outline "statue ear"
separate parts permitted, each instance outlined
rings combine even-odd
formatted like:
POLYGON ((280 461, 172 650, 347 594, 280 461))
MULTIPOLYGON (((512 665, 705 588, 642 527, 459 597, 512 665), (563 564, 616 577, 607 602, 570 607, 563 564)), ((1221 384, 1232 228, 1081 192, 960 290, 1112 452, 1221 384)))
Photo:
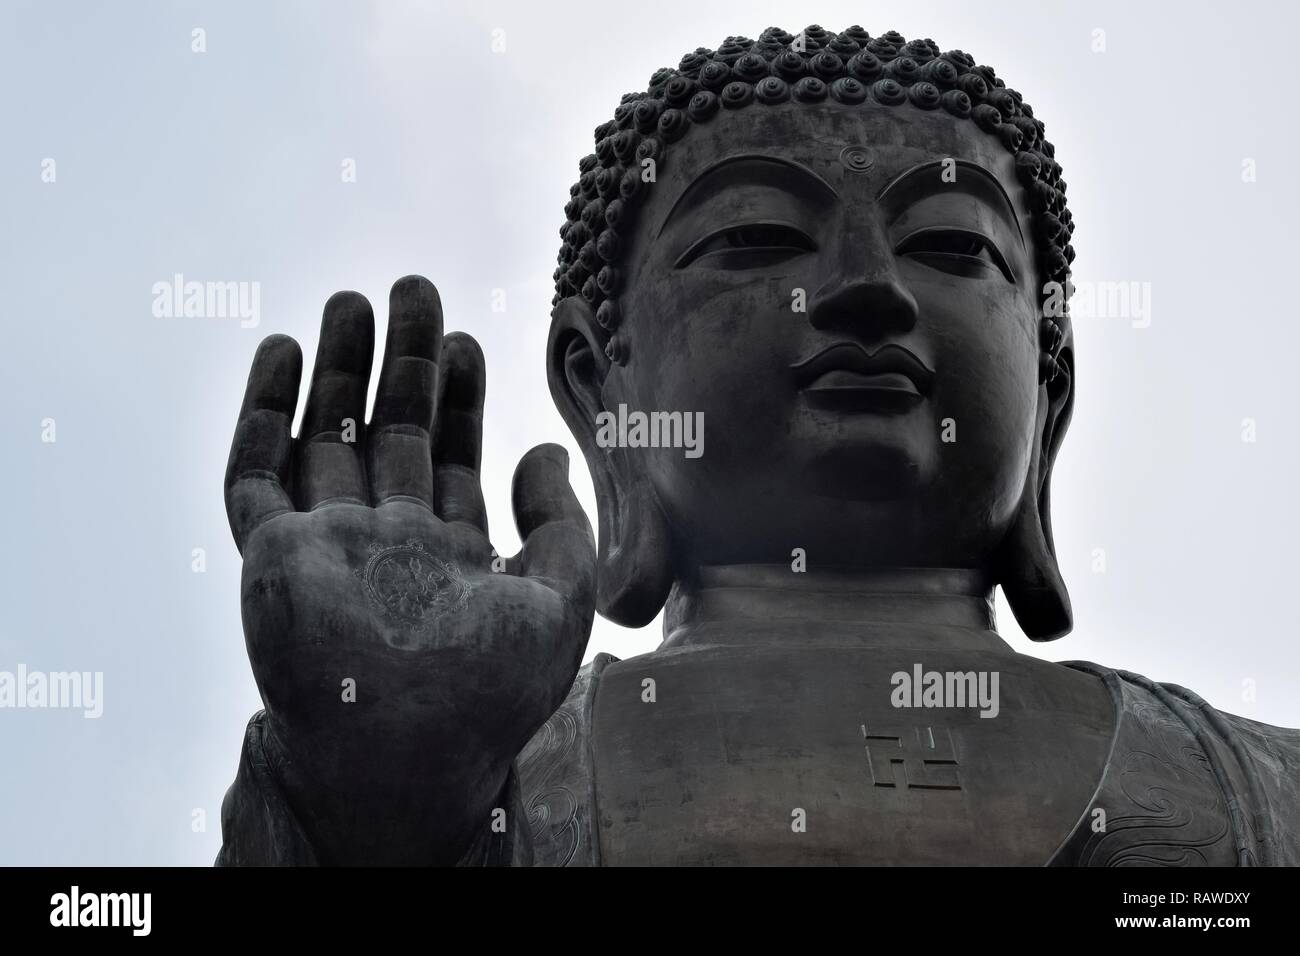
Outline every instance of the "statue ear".
POLYGON ((1054 378, 1040 386, 1037 430, 1040 440, 1036 443, 1019 509, 1014 523, 1002 545, 997 560, 998 580, 1017 620, 1026 635, 1036 641, 1049 641, 1065 636, 1073 627, 1071 603, 1055 554, 1050 521, 1050 479, 1052 466, 1068 425, 1073 405, 1073 366, 1072 343, 1067 343, 1057 358, 1058 370, 1054 378))
POLYGON ((579 295, 563 298, 553 311, 547 350, 547 376, 552 397, 581 448, 595 487, 599 518, 597 610, 608 619, 624 626, 639 627, 652 621, 665 602, 673 581, 670 531, 644 469, 637 467, 625 447, 604 447, 597 441, 601 413, 607 413, 605 395, 611 364, 601 344, 604 337, 589 303, 579 295))

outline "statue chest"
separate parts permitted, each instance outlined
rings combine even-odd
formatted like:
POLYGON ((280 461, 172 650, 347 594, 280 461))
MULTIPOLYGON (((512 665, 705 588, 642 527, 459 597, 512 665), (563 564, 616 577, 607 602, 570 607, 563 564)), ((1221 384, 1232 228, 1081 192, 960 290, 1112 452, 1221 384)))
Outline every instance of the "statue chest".
POLYGON ((1111 729, 1110 705, 1097 683, 1066 672, 1059 686, 1045 686, 1032 660, 1005 655, 961 654, 930 655, 852 648, 794 652, 788 649, 719 648, 650 655, 611 665, 603 671, 592 705, 590 735, 594 835, 604 864, 1043 864, 1084 813, 1104 767, 1111 729))
POLYGON ((712 646, 663 651, 622 662, 601 654, 581 671, 565 701, 519 756, 511 792, 514 826, 492 853, 470 856, 549 866, 652 864, 1012 864, 1072 866, 1235 866, 1294 859, 1294 789, 1300 737, 1215 711, 1186 690, 1084 662, 1064 666, 1014 654, 930 648, 923 654, 883 647, 822 646, 810 648, 712 646))

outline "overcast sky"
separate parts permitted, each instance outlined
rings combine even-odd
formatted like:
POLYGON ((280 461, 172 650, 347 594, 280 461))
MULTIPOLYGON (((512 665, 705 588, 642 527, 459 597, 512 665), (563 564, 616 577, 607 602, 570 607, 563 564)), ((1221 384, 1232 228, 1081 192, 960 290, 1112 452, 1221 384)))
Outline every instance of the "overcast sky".
MULTIPOLYGON (((1291 4, 1168 4, 756 2, 355 3, 255 2, 7 3, 0 10, 4 146, 0 153, 5 301, 0 489, 7 508, 0 669, 103 671, 103 717, 89 721, 76 712, 0 710, 0 864, 210 864, 219 846, 219 802, 235 771, 245 720, 260 706, 243 647, 238 602, 239 557, 229 536, 220 490, 229 441, 254 345, 273 330, 293 335, 313 355, 322 303, 338 288, 369 295, 382 323, 390 282, 415 271, 439 285, 448 329, 468 329, 484 346, 489 374, 483 480, 497 549, 515 551, 508 482, 520 454, 542 440, 569 446, 575 486, 595 519, 589 478, 545 387, 543 360, 557 233, 577 163, 621 96, 691 49, 767 26, 890 29, 968 51, 1026 95, 1057 147, 1077 224, 1075 282, 1133 282, 1150 291, 1149 315, 1076 319, 1078 403, 1052 488, 1056 542, 1076 613, 1076 633, 1052 645, 1030 645, 1000 600, 999 624, 1015 648, 1055 660, 1086 659, 1188 686, 1222 709, 1280 725, 1300 726, 1295 569, 1297 437, 1294 369, 1300 344, 1291 287, 1298 256, 1294 61, 1284 53, 1298 30, 1291 4), (260 283, 260 322, 155 317, 153 286, 184 277, 260 283), (191 571, 193 548, 206 550, 206 573, 191 571), (507 311, 492 312, 492 290, 507 290, 507 311), (43 420, 54 419, 56 442, 42 442, 43 420), (355 160, 356 182, 341 182, 346 159, 355 160), (206 831, 193 832, 194 810, 206 811, 206 831), (192 51, 194 29, 203 29, 206 52, 192 51)), ((627 657, 655 647, 659 625, 631 632, 598 620, 589 649, 627 657)))

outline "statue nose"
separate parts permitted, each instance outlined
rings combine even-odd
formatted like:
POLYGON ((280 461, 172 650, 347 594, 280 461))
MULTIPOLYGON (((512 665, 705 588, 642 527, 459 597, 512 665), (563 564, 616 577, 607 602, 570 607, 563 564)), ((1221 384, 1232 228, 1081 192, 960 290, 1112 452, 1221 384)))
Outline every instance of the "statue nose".
POLYGON ((915 299, 891 269, 844 283, 817 298, 809 314, 811 325, 820 330, 845 332, 872 339, 910 331, 916 323, 918 309, 915 299))

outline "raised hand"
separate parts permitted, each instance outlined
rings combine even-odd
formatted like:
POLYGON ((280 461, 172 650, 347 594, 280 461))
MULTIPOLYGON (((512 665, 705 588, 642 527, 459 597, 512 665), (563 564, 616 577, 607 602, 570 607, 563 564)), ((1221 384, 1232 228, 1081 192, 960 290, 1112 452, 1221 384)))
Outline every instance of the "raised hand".
POLYGON ((594 617, 595 551, 590 526, 567 481, 568 455, 557 445, 540 445, 526 454, 516 469, 511 497, 523 548, 515 558, 493 561, 479 476, 484 388, 483 357, 475 340, 459 332, 443 337, 440 300, 432 283, 413 275, 392 286, 387 338, 372 419, 363 424, 375 334, 372 307, 359 293, 338 293, 325 305, 320 341, 300 434, 290 437, 303 361, 297 343, 284 335, 266 338, 254 359, 227 470, 225 492, 232 532, 243 555, 242 614, 248 653, 268 716, 267 748, 292 805, 325 863, 453 863, 477 829, 488 822, 515 755, 562 700, 578 669, 594 617))

